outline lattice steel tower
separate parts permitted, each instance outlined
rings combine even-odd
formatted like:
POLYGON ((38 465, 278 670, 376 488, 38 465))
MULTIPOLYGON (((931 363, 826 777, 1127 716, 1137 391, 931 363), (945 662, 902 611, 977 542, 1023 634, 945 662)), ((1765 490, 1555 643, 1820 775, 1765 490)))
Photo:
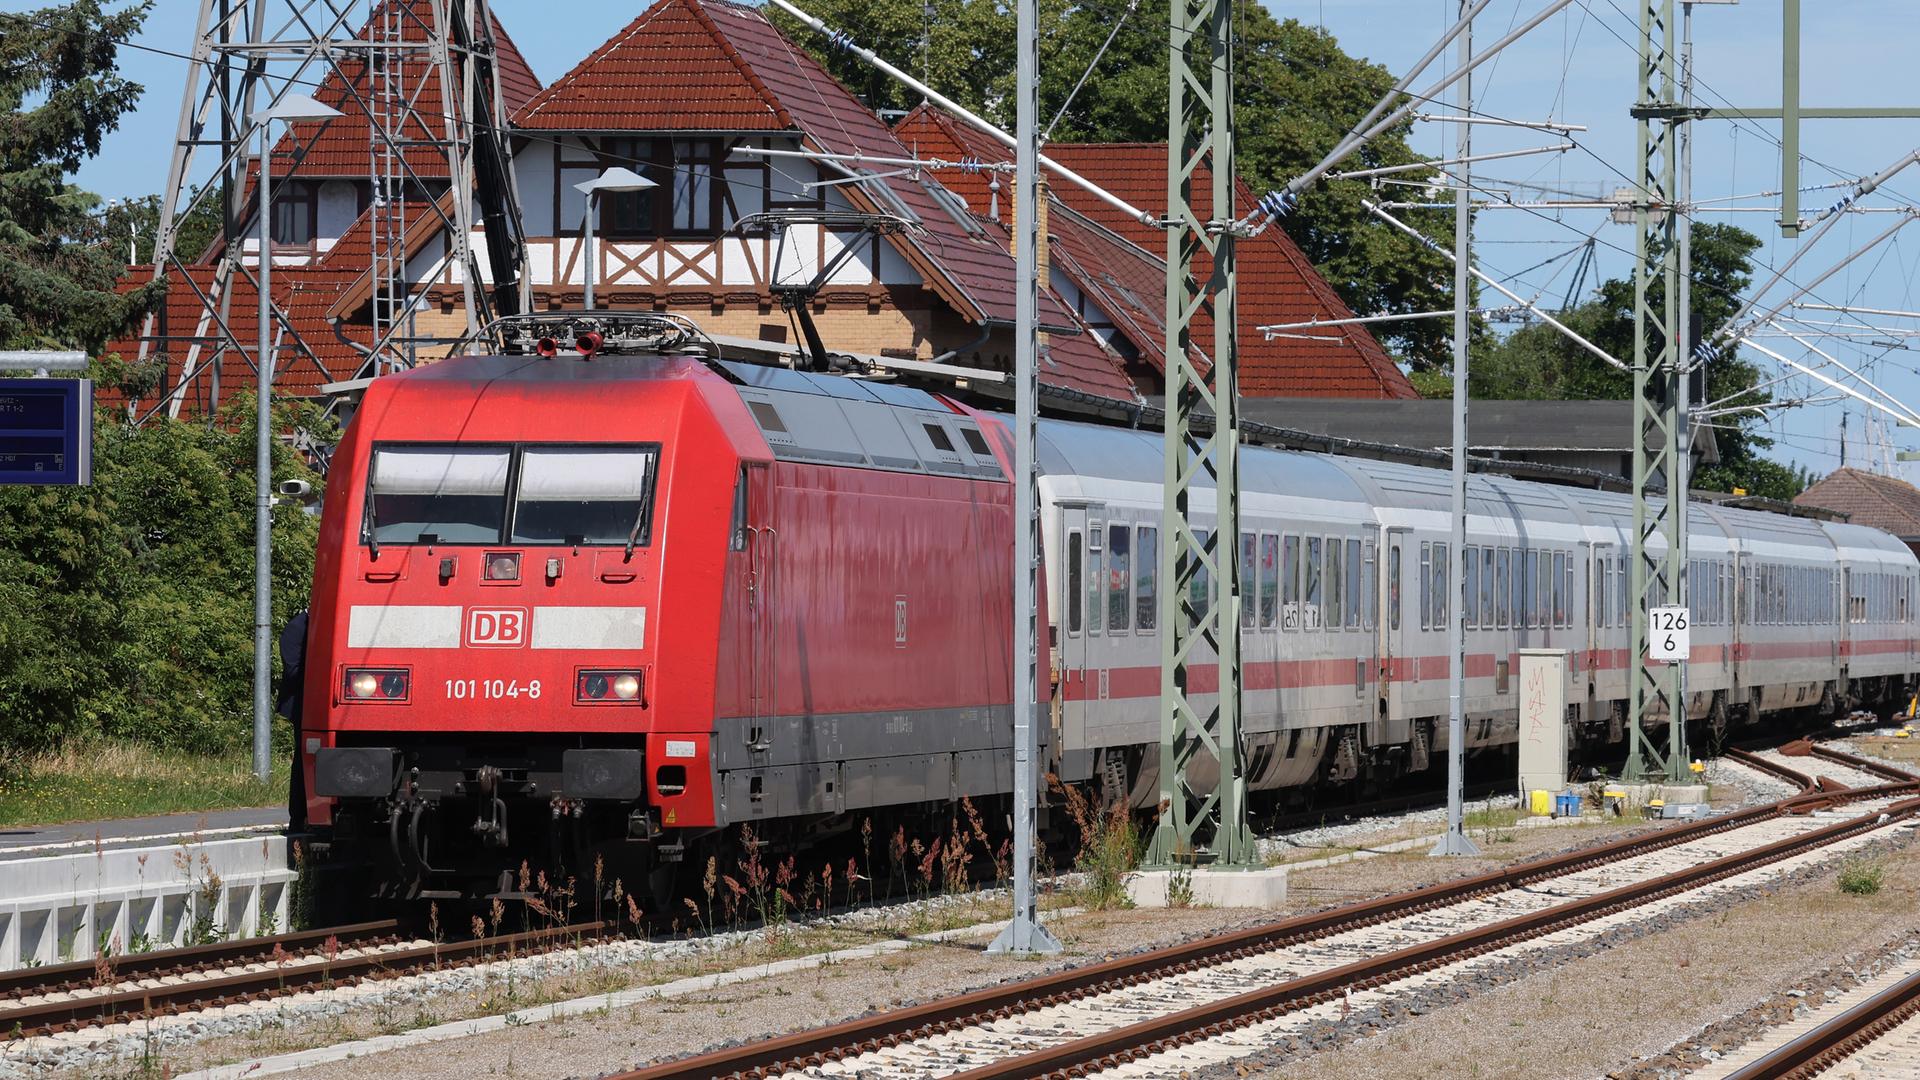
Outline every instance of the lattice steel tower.
MULTIPOLYGON (((478 326, 494 310, 517 310, 524 285, 524 246, 503 135, 505 112, 496 77, 494 21, 484 0, 201 0, 155 241, 154 272, 193 292, 199 309, 192 326, 156 325, 161 316, 150 316, 142 330, 139 360, 179 342, 186 347, 157 410, 177 416, 190 396, 210 410, 220 405, 219 364, 231 351, 258 369, 244 333, 233 328, 235 283, 253 281, 257 254, 243 238, 254 215, 252 178, 259 165, 248 156, 253 116, 289 92, 311 93, 344 114, 328 122, 297 124, 271 155, 276 189, 300 179, 310 154, 321 153, 336 178, 340 157, 355 156, 341 141, 360 139, 368 186, 360 196, 368 218, 373 334, 358 373, 372 376, 414 363, 420 339, 409 327, 416 302, 405 256, 409 228, 438 226, 450 240, 445 264, 463 287, 468 328, 478 326), (218 199, 225 241, 197 277, 189 270, 203 254, 178 250, 181 226, 200 204, 218 199), (476 196, 485 218, 492 296, 485 295, 471 237, 476 196)), ((276 370, 319 358, 284 312, 283 296, 274 299, 276 370)), ((243 308, 237 315, 249 325, 255 316, 243 308)))
POLYGON ((1637 173, 1640 185, 1632 206, 1636 232, 1633 479, 1634 508, 1630 579, 1632 617, 1628 661, 1630 671, 1628 780, 1684 779, 1688 769, 1684 663, 1647 665, 1649 608, 1665 604, 1686 605, 1687 526, 1685 416, 1688 314, 1681 309, 1680 232, 1687 227, 1678 192, 1680 128, 1691 119, 1691 108, 1677 100, 1675 0, 1643 0, 1638 74, 1640 94, 1632 112, 1638 123, 1637 173), (1647 730, 1660 715, 1666 718, 1667 739, 1663 750, 1647 730))
POLYGON ((1260 862, 1246 816, 1246 783, 1240 738, 1241 670, 1239 651, 1240 574, 1238 512, 1237 316, 1235 306, 1232 0, 1174 0, 1170 38, 1165 467, 1158 600, 1162 649, 1161 736, 1159 752, 1160 814, 1148 855, 1149 864, 1164 867, 1206 862, 1218 866, 1253 866, 1260 862), (1210 479, 1216 505, 1215 526, 1203 536, 1195 524, 1194 494, 1210 479), (1218 761, 1219 783, 1211 793, 1196 790, 1188 774, 1208 756, 1218 761), (1211 355, 1199 356, 1192 347, 1192 330, 1202 314, 1212 319, 1211 355), (1209 212, 1203 215, 1195 204, 1195 178, 1203 168, 1211 174, 1209 212), (1212 688, 1194 676, 1217 656, 1217 697, 1210 707, 1199 702, 1212 688), (1204 282, 1197 277, 1202 259, 1211 262, 1204 282))

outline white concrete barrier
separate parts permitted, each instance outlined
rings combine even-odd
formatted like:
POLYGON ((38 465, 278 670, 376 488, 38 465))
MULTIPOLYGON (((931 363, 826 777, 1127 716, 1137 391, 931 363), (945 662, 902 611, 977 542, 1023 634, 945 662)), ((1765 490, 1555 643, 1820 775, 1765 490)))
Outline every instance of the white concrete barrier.
POLYGON ((285 836, 274 833, 139 846, 70 850, 0 861, 0 970, 92 959, 103 945, 116 954, 179 946, 214 937, 229 938, 288 930, 289 892, 297 874, 288 867, 285 836))

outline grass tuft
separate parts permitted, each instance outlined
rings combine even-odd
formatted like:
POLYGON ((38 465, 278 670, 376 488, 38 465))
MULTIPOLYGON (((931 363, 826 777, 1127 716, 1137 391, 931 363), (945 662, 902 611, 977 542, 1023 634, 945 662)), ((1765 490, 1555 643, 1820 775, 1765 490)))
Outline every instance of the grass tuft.
POLYGON ((1839 873, 1838 886, 1841 891, 1851 895, 1866 896, 1878 894, 1884 885, 1885 868, 1879 861, 1861 858, 1855 858, 1845 863, 1839 873))
POLYGON ((157 749, 129 741, 91 740, 40 753, 0 756, 0 826, 9 827, 283 804, 287 797, 289 763, 285 755, 275 755, 272 778, 263 782, 252 776, 250 754, 245 750, 203 757, 157 749))

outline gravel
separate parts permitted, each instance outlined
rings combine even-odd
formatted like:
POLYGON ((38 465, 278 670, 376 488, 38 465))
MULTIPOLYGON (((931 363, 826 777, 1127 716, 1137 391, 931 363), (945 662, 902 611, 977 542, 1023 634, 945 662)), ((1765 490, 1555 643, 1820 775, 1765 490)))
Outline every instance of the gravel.
MULTIPOLYGON (((206 1040, 273 1036, 298 1029, 351 1027, 352 1017, 370 1018, 383 1030, 436 1012, 441 1002, 464 999, 493 1012, 505 1011, 545 982, 587 983, 597 989, 649 981, 650 973, 707 967, 725 957, 736 963, 768 942, 764 930, 727 931, 662 941, 624 940, 287 995, 264 1002, 12 1042, 0 1059, 0 1078, 28 1077, 65 1070, 93 1076, 124 1059, 174 1053, 206 1040)), ((868 939, 969 924, 1011 900, 1008 889, 986 889, 966 895, 940 896, 861 909, 813 920, 798 928, 823 949, 868 939)))
MULTIPOLYGON (((1413 1076, 1553 1078, 1604 1075, 1641 1080, 1666 1080, 1679 1074, 1673 1056, 1686 1049, 1721 1052, 1734 1041, 1710 1025, 1731 1013, 1743 1013, 1772 987, 1819 992, 1845 984, 1824 975, 1836 956, 1871 955, 1885 942, 1913 939, 1911 914, 1920 886, 1920 857, 1904 853, 1886 857, 1890 884, 1878 897, 1846 897, 1836 892, 1833 864, 1802 869, 1753 890, 1655 914, 1588 940, 1472 966, 1449 982, 1314 1024, 1307 1033, 1233 1065, 1195 1071, 1193 1080, 1254 1076, 1303 1080, 1383 1080, 1413 1076)), ((1913 833, 1905 829, 1874 844, 1882 851, 1911 844, 1913 833)))
MULTIPOLYGON (((776 959, 762 932, 746 931, 660 942, 617 942, 494 964, 283 997, 266 1003, 10 1046, 0 1065, 0 1077, 106 1075, 132 1061, 164 1061, 169 1072, 404 1030, 464 1017, 505 1012, 532 1004, 776 959)), ((1252 924, 1288 914, 1498 868, 1507 863, 1659 827, 1633 819, 1592 819, 1558 828, 1500 827, 1472 830, 1487 857, 1430 861, 1422 849, 1293 873, 1288 902, 1281 912, 1167 911, 1088 914, 1064 921, 1070 955, 1047 966, 1170 943, 1186 935, 1252 924)), ((767 1033, 809 1026, 918 997, 932 997, 1038 970, 1033 962, 984 957, 973 949, 916 946, 909 952, 849 964, 873 977, 848 982, 839 968, 825 969, 804 988, 733 986, 706 999, 635 1009, 649 1054, 683 1053, 711 1043, 711 1029, 693 1021, 701 1016, 734 1031, 767 1033), (796 1008, 795 995, 818 997, 816 1004, 796 1008)), ((996 917, 1006 890, 885 905, 818 920, 778 947, 781 957, 855 944, 874 937, 963 925, 996 917)), ((1444 810, 1421 811, 1292 831, 1266 841, 1296 852, 1315 847, 1358 848, 1444 829, 1444 810)), ((460 1050, 399 1051, 374 1057, 380 1076, 392 1076, 404 1055, 418 1054, 423 1066, 449 1057, 464 1061, 495 1036, 464 1040, 460 1050)), ((1772 798, 1762 777, 1745 770, 1723 778, 1750 802, 1772 798)), ((580 1041, 579 1021, 537 1025, 568 1046, 580 1041)), ((613 1061, 614 1046, 600 1039, 589 1057, 610 1062, 587 1071, 630 1064, 640 1058, 613 1061)), ((497 1033, 510 1046, 529 1037, 521 1031, 497 1033)), ((482 1048, 470 1060, 499 1061, 482 1048)), ((542 1049, 540 1075, 550 1062, 542 1049)))

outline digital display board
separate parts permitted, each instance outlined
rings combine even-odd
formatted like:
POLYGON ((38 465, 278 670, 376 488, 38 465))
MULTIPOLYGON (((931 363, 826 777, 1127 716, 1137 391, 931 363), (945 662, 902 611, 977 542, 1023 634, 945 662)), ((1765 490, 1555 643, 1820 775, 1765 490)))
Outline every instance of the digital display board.
POLYGON ((91 481, 93 390, 91 379, 0 379, 0 485, 84 485, 91 481))

